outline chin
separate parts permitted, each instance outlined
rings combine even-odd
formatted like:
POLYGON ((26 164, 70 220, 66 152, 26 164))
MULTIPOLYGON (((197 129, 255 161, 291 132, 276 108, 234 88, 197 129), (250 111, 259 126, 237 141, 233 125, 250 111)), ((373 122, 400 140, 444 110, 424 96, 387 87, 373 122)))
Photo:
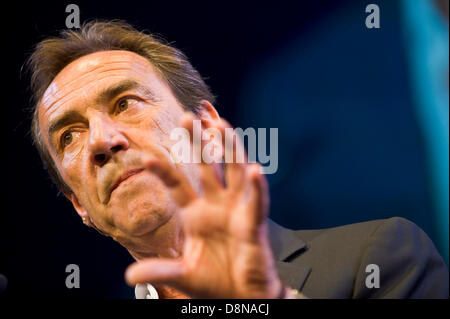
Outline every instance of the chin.
POLYGON ((123 207, 113 210, 113 217, 115 226, 127 235, 134 237, 138 237, 155 231, 169 220, 171 215, 169 211, 162 207, 156 207, 150 204, 141 203, 138 205, 130 205, 133 207, 123 207))
POLYGON ((116 227, 129 236, 138 237, 155 231, 169 220, 172 214, 172 211, 169 197, 164 194, 160 194, 156 195, 149 192, 136 192, 131 196, 119 196, 114 199, 117 205, 112 205, 111 210, 113 220, 116 227))
POLYGON ((109 204, 109 208, 116 227, 126 234, 133 237, 142 236, 148 233, 155 231, 169 220, 175 208, 167 189, 158 178, 149 173, 144 173, 138 175, 133 179, 119 186, 113 193, 109 204))

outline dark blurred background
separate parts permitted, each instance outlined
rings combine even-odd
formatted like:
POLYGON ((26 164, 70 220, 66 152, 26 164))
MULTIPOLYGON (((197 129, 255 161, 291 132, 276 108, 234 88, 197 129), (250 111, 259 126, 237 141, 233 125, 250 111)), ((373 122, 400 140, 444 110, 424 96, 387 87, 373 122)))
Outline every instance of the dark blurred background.
MULTIPOLYGON (((76 1, 81 11, 81 21, 95 18, 108 19, 123 19, 140 29, 147 29, 160 35, 186 53, 218 98, 217 110, 236 127, 278 128, 279 137, 278 173, 268 176, 271 188, 271 218, 285 227, 308 229, 331 227, 374 219, 402 216, 416 223, 429 235, 448 264, 448 179, 448 1, 407 0, 339 1, 312 0, 308 1, 200 2, 145 1, 141 2, 76 1), (365 8, 370 2, 380 6, 380 29, 367 29, 365 8)), ((95 298, 134 298, 133 289, 125 285, 123 271, 133 260, 124 248, 84 226, 68 201, 57 193, 42 168, 37 152, 31 144, 28 83, 30 78, 21 69, 36 42, 65 28, 67 2, 49 3, 16 2, 2 10, 3 114, 2 136, 6 136, 1 158, 3 184, 0 226, 0 273, 8 278, 7 296, 28 298, 30 291, 43 297, 72 296, 95 298), (67 289, 65 267, 69 264, 78 264, 81 271, 81 289, 67 289)))

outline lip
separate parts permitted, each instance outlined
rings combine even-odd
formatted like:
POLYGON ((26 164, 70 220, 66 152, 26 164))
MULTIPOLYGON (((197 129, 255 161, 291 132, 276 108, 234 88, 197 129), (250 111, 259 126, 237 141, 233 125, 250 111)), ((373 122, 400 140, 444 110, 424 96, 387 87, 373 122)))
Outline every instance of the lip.
POLYGON ((142 168, 138 169, 135 169, 129 170, 120 175, 111 188, 110 194, 123 182, 129 178, 145 170, 142 168))

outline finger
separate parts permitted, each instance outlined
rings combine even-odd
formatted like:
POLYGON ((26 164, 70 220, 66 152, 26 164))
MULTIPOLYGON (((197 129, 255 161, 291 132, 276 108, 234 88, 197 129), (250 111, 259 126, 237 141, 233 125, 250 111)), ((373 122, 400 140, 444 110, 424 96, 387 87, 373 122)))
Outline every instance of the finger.
POLYGON ((198 197, 195 191, 192 187, 190 183, 184 175, 167 161, 157 160, 159 159, 153 159, 148 163, 147 168, 152 172, 158 176, 162 181, 170 190, 172 197, 179 207, 183 207, 198 197))
POLYGON ((268 183, 264 175, 260 173, 261 166, 257 163, 250 165, 248 171, 251 187, 251 196, 249 204, 251 213, 253 214, 254 222, 258 225, 263 222, 268 215, 269 211, 270 202, 269 197, 269 188, 268 183))
POLYGON ((221 119, 219 126, 219 128, 223 137, 224 144, 225 172, 225 178, 227 186, 230 189, 237 192, 242 190, 245 184, 244 182, 246 175, 247 157, 245 149, 239 134, 235 133, 235 132, 229 123, 221 119))
POLYGON ((201 134, 201 120, 190 112, 185 112, 181 120, 182 126, 188 131, 190 139, 190 145, 192 149, 192 152, 190 160, 195 163, 201 163, 202 137, 201 134), (200 143, 197 142, 200 141, 200 143))
POLYGON ((143 260, 133 264, 128 267, 125 273, 125 279, 128 285, 133 286, 139 283, 166 284, 176 287, 178 287, 181 281, 183 280, 186 270, 181 260, 153 258, 151 259, 143 260))
MULTIPOLYGON (((191 141, 195 162, 199 163, 200 170, 199 175, 202 186, 205 196, 209 196, 217 194, 218 191, 223 188, 223 184, 221 182, 219 173, 211 163, 213 159, 210 158, 207 148, 218 146, 214 141, 204 141, 202 134, 208 133, 207 130, 212 129, 210 121, 203 119, 199 119, 188 115, 184 117, 182 122, 184 127, 188 130, 189 134, 193 137, 191 141), (199 121, 195 126, 194 121, 199 121), (206 130, 202 130, 203 125, 206 130)), ((212 150, 219 152, 222 150, 212 150)))

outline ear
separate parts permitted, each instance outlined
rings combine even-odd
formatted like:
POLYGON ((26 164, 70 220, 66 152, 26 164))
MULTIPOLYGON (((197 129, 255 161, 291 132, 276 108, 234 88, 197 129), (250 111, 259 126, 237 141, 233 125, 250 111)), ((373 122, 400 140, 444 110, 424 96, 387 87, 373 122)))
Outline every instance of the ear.
POLYGON ((74 193, 69 193, 71 194, 64 194, 72 203, 73 206, 76 211, 81 218, 88 219, 88 216, 87 212, 81 204, 78 199, 74 193))
POLYGON ((203 119, 214 120, 218 120, 221 118, 220 117, 217 111, 214 107, 210 102, 206 100, 202 100, 200 104, 201 104, 199 113, 199 117, 203 119))

